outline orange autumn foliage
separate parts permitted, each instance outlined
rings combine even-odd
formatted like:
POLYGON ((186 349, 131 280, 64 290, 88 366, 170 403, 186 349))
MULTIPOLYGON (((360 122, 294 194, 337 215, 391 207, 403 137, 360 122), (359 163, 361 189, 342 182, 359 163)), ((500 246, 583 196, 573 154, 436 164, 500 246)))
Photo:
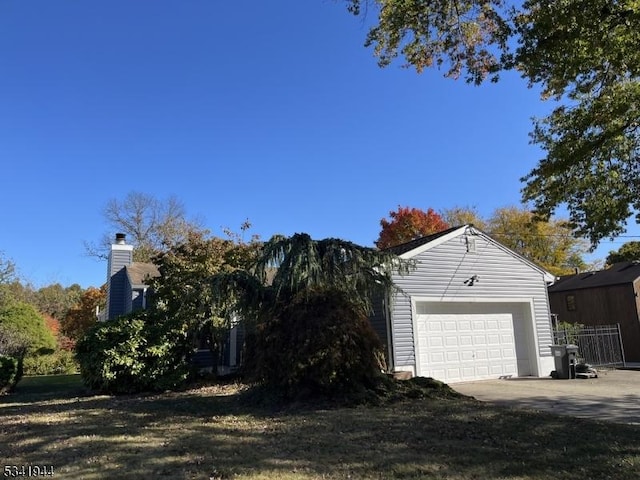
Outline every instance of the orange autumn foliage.
POLYGON ((375 243, 378 248, 383 249, 411 241, 412 240, 447 229, 449 226, 439 214, 430 208, 426 211, 420 209, 398 206, 398 210, 389 212, 390 219, 385 218, 381 219, 380 224, 382 228, 378 239, 375 243))
POLYGON ((56 337, 60 334, 60 322, 55 318, 48 314, 43 314, 43 318, 44 318, 47 329, 56 337))

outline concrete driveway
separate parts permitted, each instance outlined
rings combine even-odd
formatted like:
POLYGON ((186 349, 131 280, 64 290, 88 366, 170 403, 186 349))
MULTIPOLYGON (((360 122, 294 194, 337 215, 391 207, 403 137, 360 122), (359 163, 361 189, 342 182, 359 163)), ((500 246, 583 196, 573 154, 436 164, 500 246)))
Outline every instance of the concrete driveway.
POLYGON ((549 378, 535 378, 531 377, 490 380, 455 384, 449 385, 460 393, 474 397, 478 400, 519 408, 525 408, 546 411, 566 415, 630 424, 640 425, 640 370, 612 370, 598 372, 598 378, 590 379, 561 380, 549 378))

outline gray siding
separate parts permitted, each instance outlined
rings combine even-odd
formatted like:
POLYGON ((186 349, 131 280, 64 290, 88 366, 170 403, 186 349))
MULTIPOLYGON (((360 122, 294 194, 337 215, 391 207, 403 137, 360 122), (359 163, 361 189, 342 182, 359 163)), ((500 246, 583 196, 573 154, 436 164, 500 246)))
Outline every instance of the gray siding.
POLYGON ((415 365, 414 337, 411 306, 411 297, 429 297, 438 300, 454 299, 458 301, 475 297, 508 299, 513 298, 533 299, 535 323, 540 356, 550 356, 549 346, 552 341, 546 286, 543 274, 507 250, 481 235, 476 236, 476 253, 468 253, 464 235, 460 235, 413 257, 417 262, 415 271, 406 276, 394 276, 394 282, 403 291, 394 297, 392 307, 394 350, 394 363, 396 367, 415 365), (480 278, 472 287, 463 282, 475 274, 480 278))
POLYGON ((126 313, 128 292, 127 286, 128 280, 124 267, 130 265, 132 261, 132 249, 120 249, 113 247, 110 253, 108 264, 107 293, 107 319, 112 319, 118 316, 126 313))
POLYGON ((127 313, 127 304, 126 300, 128 296, 129 289, 127 287, 126 271, 123 269, 111 276, 109 287, 109 297, 108 319, 110 320, 127 313))

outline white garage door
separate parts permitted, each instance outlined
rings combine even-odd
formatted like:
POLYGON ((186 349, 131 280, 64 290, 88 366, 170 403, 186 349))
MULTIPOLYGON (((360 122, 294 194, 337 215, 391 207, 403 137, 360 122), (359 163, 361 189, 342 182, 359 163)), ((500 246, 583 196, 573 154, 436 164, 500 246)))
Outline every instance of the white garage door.
MULTIPOLYGON (((480 304, 443 304, 430 308, 426 306, 418 311, 434 311, 417 315, 417 333, 418 339, 417 352, 419 367, 419 375, 431 377, 450 383, 495 378, 503 376, 518 376, 519 365, 528 364, 527 358, 518 358, 515 332, 523 329, 517 324, 523 321, 521 310, 512 305, 480 304)), ((519 351, 526 352, 527 348, 521 344, 519 351)), ((520 337, 519 342, 526 340, 520 337)))

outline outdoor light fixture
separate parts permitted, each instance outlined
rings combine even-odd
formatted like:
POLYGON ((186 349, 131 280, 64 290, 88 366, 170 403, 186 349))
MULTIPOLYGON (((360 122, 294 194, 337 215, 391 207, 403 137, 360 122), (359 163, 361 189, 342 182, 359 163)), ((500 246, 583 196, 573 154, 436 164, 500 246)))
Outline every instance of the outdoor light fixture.
POLYGON ((479 282, 479 276, 475 274, 463 282, 465 283, 464 284, 468 286, 472 286, 476 283, 479 282))

